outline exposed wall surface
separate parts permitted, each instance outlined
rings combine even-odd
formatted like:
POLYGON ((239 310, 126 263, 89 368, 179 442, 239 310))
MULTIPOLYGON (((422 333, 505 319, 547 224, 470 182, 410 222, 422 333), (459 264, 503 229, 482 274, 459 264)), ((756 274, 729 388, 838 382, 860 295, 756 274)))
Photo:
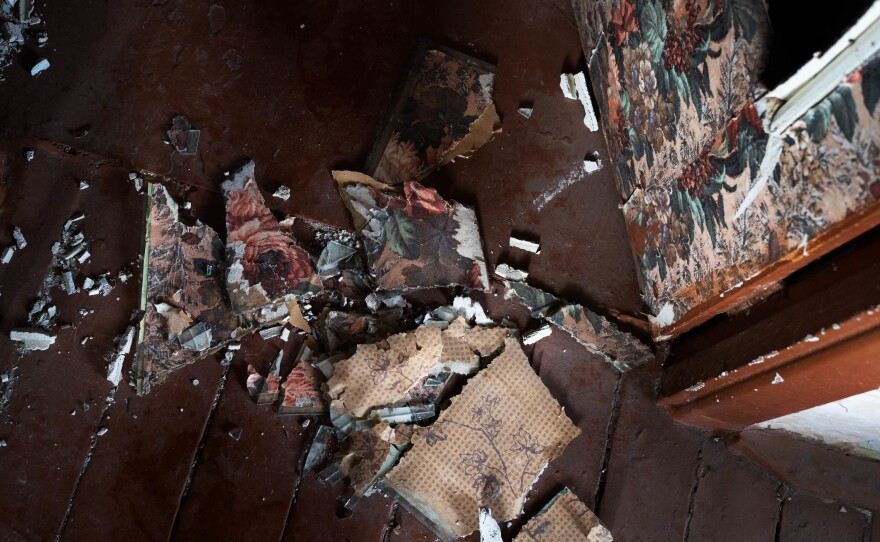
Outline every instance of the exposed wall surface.
POLYGON ((825 404, 796 413, 787 415, 758 424, 760 428, 790 431, 841 449, 849 453, 880 459, 880 419, 877 415, 880 410, 880 390, 874 390, 834 402, 825 404))
POLYGON ((762 0, 573 0, 617 179, 645 301, 661 329, 675 324, 702 304, 707 304, 782 261, 804 257, 817 237, 827 236, 846 219, 877 209, 880 196, 880 126, 876 107, 880 90, 880 58, 873 58, 843 80, 838 88, 788 129, 779 145, 771 145, 764 127, 761 76, 771 28, 762 0))

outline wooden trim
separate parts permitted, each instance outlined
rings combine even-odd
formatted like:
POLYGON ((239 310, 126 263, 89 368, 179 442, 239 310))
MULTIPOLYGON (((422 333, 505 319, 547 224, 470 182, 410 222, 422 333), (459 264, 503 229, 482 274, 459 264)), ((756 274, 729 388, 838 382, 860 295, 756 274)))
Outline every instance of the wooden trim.
POLYGON ((742 286, 717 295, 694 307, 674 323, 655 331, 654 336, 672 339, 718 315, 731 311, 754 299, 763 295, 780 281, 799 269, 870 230, 880 225, 880 201, 876 201, 831 227, 808 243, 806 256, 799 248, 770 265, 756 277, 745 282, 742 286))
POLYGON ((855 395, 880 387, 880 306, 862 312, 839 324, 815 333, 779 352, 769 352, 745 366, 703 383, 660 400, 660 404, 664 406, 677 421, 720 432, 739 431, 751 425, 855 395), (777 374, 781 376, 782 381, 773 384, 777 374))

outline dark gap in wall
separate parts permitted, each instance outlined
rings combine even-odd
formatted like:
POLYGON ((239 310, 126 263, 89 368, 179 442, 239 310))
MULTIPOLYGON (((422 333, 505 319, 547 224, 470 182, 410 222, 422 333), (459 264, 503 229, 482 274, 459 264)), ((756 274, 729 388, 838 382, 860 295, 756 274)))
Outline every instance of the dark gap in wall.
POLYGON ((763 83, 771 89, 785 81, 818 52, 823 52, 836 42, 864 13, 873 4, 873 0, 847 0, 830 4, 822 0, 768 0, 768 10, 772 28, 767 65, 762 75, 763 83))

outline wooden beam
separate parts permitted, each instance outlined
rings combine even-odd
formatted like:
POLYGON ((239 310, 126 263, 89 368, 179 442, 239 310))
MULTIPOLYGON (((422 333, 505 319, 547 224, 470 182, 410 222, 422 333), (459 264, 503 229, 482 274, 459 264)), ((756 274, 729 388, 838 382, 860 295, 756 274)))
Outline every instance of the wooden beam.
POLYGON ((751 425, 855 395, 880 387, 880 307, 875 307, 807 337, 783 350, 767 353, 746 365, 659 401, 677 421, 720 432, 732 432, 741 430, 751 425))

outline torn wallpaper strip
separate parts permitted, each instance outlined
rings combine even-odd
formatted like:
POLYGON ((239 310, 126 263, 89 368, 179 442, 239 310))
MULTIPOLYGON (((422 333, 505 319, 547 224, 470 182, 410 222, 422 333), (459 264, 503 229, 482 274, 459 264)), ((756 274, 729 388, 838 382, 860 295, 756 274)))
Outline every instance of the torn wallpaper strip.
POLYGON ((367 168, 378 180, 391 184, 422 179, 431 171, 459 157, 466 157, 493 138, 500 129, 500 122, 492 98, 495 76, 494 66, 447 48, 423 44, 418 51, 410 73, 398 97, 394 111, 386 123, 383 135, 377 142, 367 168))
POLYGON ((508 296, 515 295, 531 312, 533 317, 543 318, 560 329, 566 332, 587 349, 603 357, 616 368, 623 372, 643 364, 653 358, 653 354, 648 346, 631 334, 621 330, 605 318, 578 304, 566 302, 552 295, 524 283, 511 281, 506 283, 508 290, 508 296))
POLYGON ((368 267, 378 290, 404 291, 416 289, 459 285, 488 290, 488 274, 476 214, 472 209, 455 202, 446 202, 435 190, 414 182, 404 183, 402 190, 385 185, 363 174, 345 171, 334 171, 333 175, 339 184, 341 196, 352 214, 354 225, 362 234, 368 267))
POLYGON ((237 321, 226 299, 221 269, 223 245, 215 231, 205 224, 186 225, 179 220, 177 204, 162 185, 150 183, 147 188, 150 201, 141 303, 141 309, 145 313, 139 334, 135 372, 135 379, 138 393, 146 393, 172 371, 192 362, 220 347, 237 327, 237 321))
POLYGON ((431 426, 414 429, 413 447, 385 479, 385 488, 395 494, 442 539, 448 541, 467 535, 478 528, 478 517, 474 512, 480 507, 489 507, 500 522, 508 521, 520 515, 526 494, 544 469, 580 433, 532 369, 518 342, 508 337, 503 353, 488 366, 471 379, 431 426))
POLYGON ((277 220, 267 207, 254 178, 254 163, 250 162, 235 173, 233 177, 221 185, 226 199, 227 247, 227 286, 232 305, 236 312, 242 313, 275 304, 294 300, 298 296, 319 293, 322 289, 321 280, 315 272, 307 252, 299 246, 292 236, 281 229, 277 220))
POLYGON ((514 538, 514 542, 527 542, 531 541, 546 542, 564 541, 569 542, 613 542, 613 537, 606 527, 602 525, 596 515, 566 487, 556 495, 549 504, 525 524, 519 534, 514 538))

